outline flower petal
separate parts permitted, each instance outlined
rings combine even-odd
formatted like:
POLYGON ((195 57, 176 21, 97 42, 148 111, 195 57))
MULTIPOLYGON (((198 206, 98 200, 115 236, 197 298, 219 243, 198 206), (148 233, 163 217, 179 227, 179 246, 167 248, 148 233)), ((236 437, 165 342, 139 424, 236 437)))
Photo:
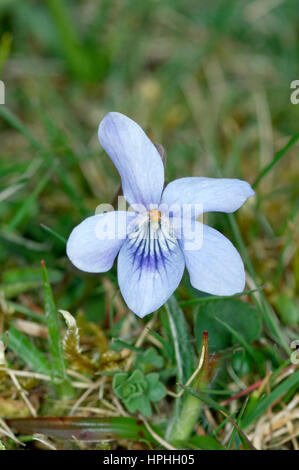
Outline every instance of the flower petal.
POLYGON ((127 235, 130 223, 137 216, 133 213, 123 211, 115 212, 114 211, 89 217, 75 227, 71 233, 67 242, 67 255, 73 264, 79 269, 86 272, 95 273, 105 272, 111 269, 115 258, 127 235))
POLYGON ((118 259, 118 280, 121 292, 125 301, 130 309, 141 318, 157 309, 163 305, 171 295, 180 283, 184 270, 185 263, 183 254, 178 242, 174 237, 164 231, 160 231, 155 239, 150 228, 148 232, 142 228, 138 227, 127 238, 120 251, 118 259))
POLYGON ((237 179, 221 178, 190 177, 175 180, 167 185, 162 196, 161 204, 165 204, 169 207, 174 205, 178 208, 173 212, 179 212, 179 207, 191 205, 195 206, 195 217, 205 212, 215 211, 220 212, 233 212, 242 206, 247 199, 255 194, 248 182, 237 179))
MULTIPOLYGON (((238 252, 229 240, 216 230, 199 222, 195 221, 199 233, 202 229, 202 245, 200 242, 198 248, 192 246, 190 234, 180 242, 183 249, 187 268, 188 269, 192 286, 201 291, 215 295, 233 295, 243 291, 245 286, 245 274, 243 262, 238 252)), ((201 239, 196 235, 197 240, 201 239)))
POLYGON ((111 158, 121 176, 123 192, 129 204, 142 204, 147 209, 151 203, 158 204, 160 201, 164 183, 164 167, 160 156, 154 145, 146 135, 138 124, 121 113, 111 112, 104 117, 99 126, 98 135, 100 143, 111 158))

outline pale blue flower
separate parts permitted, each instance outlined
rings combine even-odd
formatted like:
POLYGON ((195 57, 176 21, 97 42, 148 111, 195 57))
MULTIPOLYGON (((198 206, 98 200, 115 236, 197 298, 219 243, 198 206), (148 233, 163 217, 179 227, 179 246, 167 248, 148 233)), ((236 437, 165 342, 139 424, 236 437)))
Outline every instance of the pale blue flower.
POLYGON ((255 192, 247 182, 236 179, 193 177, 178 179, 168 184, 164 190, 164 166, 156 148, 136 122, 119 113, 113 112, 106 115, 100 124, 98 132, 99 141, 114 163, 121 177, 123 193, 129 205, 135 208, 135 212, 114 211, 92 216, 86 219, 73 230, 67 242, 67 255, 74 265, 81 270, 92 273, 100 273, 110 270, 118 253, 117 271, 120 289, 124 299, 130 309, 141 318, 163 305, 179 285, 185 268, 189 271, 192 286, 201 291, 216 295, 232 295, 243 291, 245 284, 245 275, 243 263, 239 254, 230 241, 216 230, 203 224, 195 219, 202 213, 211 211, 234 212, 255 192), (191 207, 191 227, 189 218, 181 210, 185 207, 191 207))

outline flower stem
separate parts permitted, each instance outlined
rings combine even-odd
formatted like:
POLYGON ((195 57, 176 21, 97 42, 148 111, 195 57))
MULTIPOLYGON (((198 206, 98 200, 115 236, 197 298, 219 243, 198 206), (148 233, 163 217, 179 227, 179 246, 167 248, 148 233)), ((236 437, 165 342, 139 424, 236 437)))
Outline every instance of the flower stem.
MULTIPOLYGON (((196 397, 187 392, 181 406, 179 411, 174 418, 171 428, 169 430, 167 438, 172 444, 179 445, 187 442, 197 422, 202 410, 202 401, 196 397)), ((190 384, 185 384, 198 389, 206 388, 208 381, 208 359, 209 361, 208 352, 208 333, 205 331, 203 335, 200 353, 199 365, 201 365, 199 372, 191 382, 190 384)))

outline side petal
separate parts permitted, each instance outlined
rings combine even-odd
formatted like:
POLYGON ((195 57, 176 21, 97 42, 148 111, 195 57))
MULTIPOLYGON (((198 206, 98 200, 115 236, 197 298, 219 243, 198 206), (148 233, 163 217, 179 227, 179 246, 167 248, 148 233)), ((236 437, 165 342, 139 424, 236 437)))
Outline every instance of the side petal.
POLYGON ((118 252, 125 240, 131 221, 135 218, 135 214, 123 211, 115 212, 114 211, 89 217, 74 228, 69 237, 66 250, 68 258, 79 269, 86 272, 95 273, 105 272, 111 269, 115 258, 118 252))
POLYGON ((191 205, 195 212, 195 217, 205 212, 213 211, 230 213, 235 211, 241 207, 247 199, 255 194, 249 183, 238 179, 220 178, 190 177, 178 179, 168 184, 165 189, 162 196, 161 205, 165 203, 168 207, 175 206, 174 212, 182 212, 182 208, 185 204, 187 211, 191 205))
POLYGON ((158 238, 146 237, 142 237, 142 231, 136 232, 130 234, 121 249, 118 258, 118 280, 121 292, 126 303, 131 310, 141 318, 151 313, 163 305, 176 289, 180 282, 184 271, 185 263, 182 251, 176 239, 167 235, 162 234, 158 238))
POLYGON ((146 135, 138 124, 123 114, 116 112, 111 112, 104 117, 99 126, 98 135, 99 141, 114 163, 121 177, 123 192, 129 204, 142 204, 146 209, 151 204, 159 204, 164 183, 164 167, 160 156, 154 145, 146 135))
POLYGON ((189 230, 188 235, 180 241, 184 254, 187 268, 189 272, 191 284, 195 288, 201 291, 211 294, 229 296, 243 291, 245 286, 245 272, 242 260, 238 252, 231 242, 217 230, 196 221, 197 231, 195 238, 196 243, 192 243, 192 237, 189 230), (202 236, 197 235, 201 232, 202 236), (195 247, 197 242, 198 248, 195 247))

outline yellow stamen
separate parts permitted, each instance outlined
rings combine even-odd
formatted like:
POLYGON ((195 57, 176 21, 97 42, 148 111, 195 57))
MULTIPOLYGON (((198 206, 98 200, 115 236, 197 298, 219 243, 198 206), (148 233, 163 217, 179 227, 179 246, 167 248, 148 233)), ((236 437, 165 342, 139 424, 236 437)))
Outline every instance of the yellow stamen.
POLYGON ((161 212, 155 209, 149 211, 149 216, 152 221, 157 222, 160 220, 161 216, 161 212))

